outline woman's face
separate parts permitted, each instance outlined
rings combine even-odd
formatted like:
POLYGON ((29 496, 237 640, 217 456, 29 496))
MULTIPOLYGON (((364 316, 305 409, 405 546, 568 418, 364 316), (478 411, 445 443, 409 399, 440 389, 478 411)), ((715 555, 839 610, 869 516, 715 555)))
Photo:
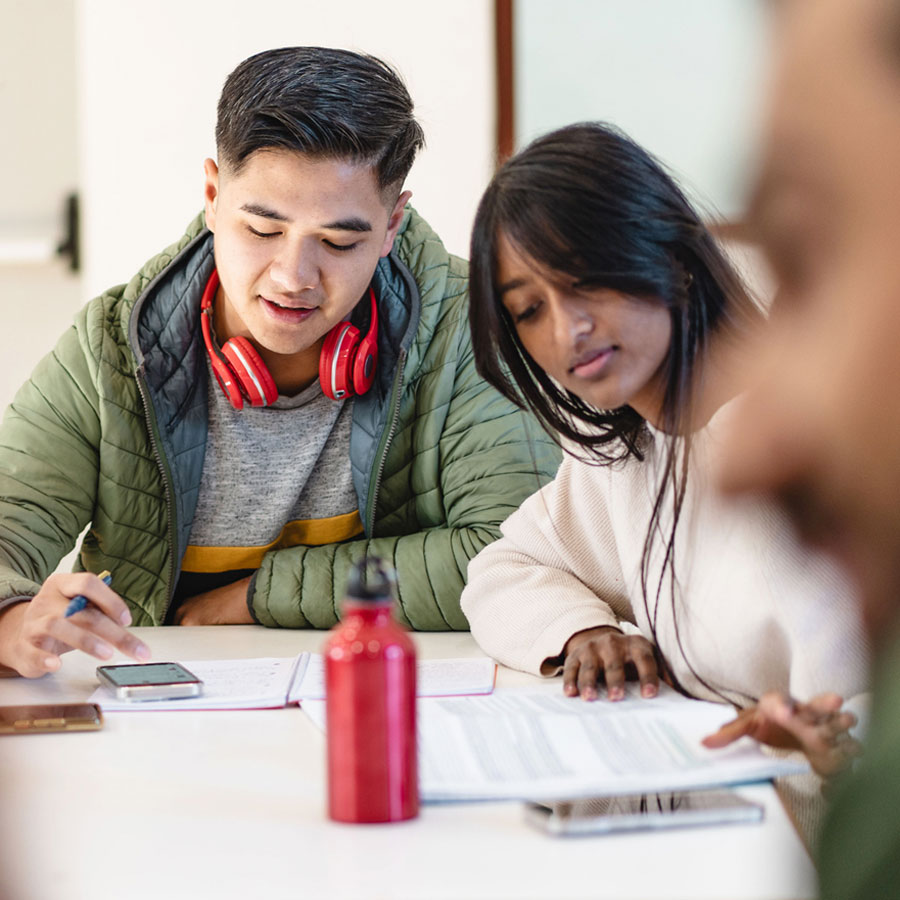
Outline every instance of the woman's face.
POLYGON ((659 423, 665 386, 662 368, 669 349, 671 337, 671 316, 665 306, 609 289, 579 285, 571 276, 545 267, 525 255, 502 233, 498 241, 497 277, 502 302, 511 317, 523 347, 548 375, 587 403, 599 409, 613 409, 628 405, 654 425, 659 423))

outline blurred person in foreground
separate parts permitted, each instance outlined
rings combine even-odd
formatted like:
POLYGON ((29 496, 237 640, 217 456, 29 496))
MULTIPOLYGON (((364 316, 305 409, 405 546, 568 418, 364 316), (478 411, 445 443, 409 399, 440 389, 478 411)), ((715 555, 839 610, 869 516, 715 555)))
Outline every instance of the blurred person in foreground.
POLYGON ((723 479, 728 490, 767 491, 782 502, 807 540, 833 554, 857 582, 876 657, 873 672, 874 696, 866 750, 855 772, 833 788, 832 807, 817 851, 822 898, 900 897, 900 399, 900 18, 900 1, 883 0, 790 0, 779 5, 780 47, 762 171, 751 206, 750 224, 770 259, 780 286, 764 341, 752 361, 758 382, 733 431, 723 479))

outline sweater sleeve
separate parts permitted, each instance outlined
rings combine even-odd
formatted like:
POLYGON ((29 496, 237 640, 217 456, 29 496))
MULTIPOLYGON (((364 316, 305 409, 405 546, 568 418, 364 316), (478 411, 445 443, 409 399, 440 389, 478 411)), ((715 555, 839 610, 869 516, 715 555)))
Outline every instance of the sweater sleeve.
POLYGON ((397 571, 398 617, 417 631, 466 630, 469 625, 459 606, 469 560, 499 536, 501 522, 533 493, 552 478, 559 464, 559 450, 529 415, 514 407, 476 373, 466 319, 460 314, 455 336, 453 362, 431 377, 448 380, 439 388, 431 387, 432 395, 444 398, 440 414, 427 419, 422 409, 431 401, 426 394, 416 400, 416 416, 421 420, 420 439, 436 445, 435 482, 415 472, 407 483, 390 487, 393 502, 432 504, 432 519, 443 520, 441 525, 397 535, 315 547, 297 547, 267 553, 252 587, 251 610, 259 622, 268 626, 325 628, 335 624, 351 565, 365 555, 377 555, 389 561, 397 571))
POLYGON ((476 640, 484 650, 503 664, 536 674, 555 674, 566 641, 578 631, 601 626, 617 626, 621 620, 634 621, 624 584, 614 531, 609 520, 609 509, 602 487, 608 484, 611 470, 587 465, 566 455, 555 480, 528 501, 502 525, 502 538, 482 551, 469 565, 468 582, 461 601, 476 640))

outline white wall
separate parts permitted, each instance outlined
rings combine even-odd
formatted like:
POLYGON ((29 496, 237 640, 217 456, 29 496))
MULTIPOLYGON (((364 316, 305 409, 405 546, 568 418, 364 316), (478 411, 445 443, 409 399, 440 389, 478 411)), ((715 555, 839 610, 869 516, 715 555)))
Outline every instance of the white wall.
POLYGON ((0 5, 0 119, 4 135, 0 145, 0 412, 4 409, 39 359, 49 350, 72 319, 80 300, 80 280, 69 271, 64 260, 54 257, 55 247, 62 237, 62 214, 65 195, 76 188, 78 166, 75 151, 76 114, 74 17, 73 0, 1 0, 0 5))
POLYGON ((305 0, 155 0, 151 3, 116 0, 78 0, 81 181, 84 195, 85 297, 130 278, 145 260, 180 236, 189 219, 202 207, 202 161, 214 155, 215 107, 224 78, 241 60, 258 51, 277 46, 315 44, 360 50, 380 56, 398 68, 408 85, 429 144, 409 177, 414 203, 454 252, 467 256, 468 234, 477 201, 492 172, 495 122, 492 3, 487 0, 455 0, 450 4, 419 0, 343 0, 334 3, 305 0))
POLYGON ((766 4, 760 0, 516 0, 516 136, 519 147, 538 134, 567 123, 596 118, 617 124, 674 170, 690 193, 712 214, 732 219, 741 217, 756 142, 760 104, 764 93, 768 43, 766 4))

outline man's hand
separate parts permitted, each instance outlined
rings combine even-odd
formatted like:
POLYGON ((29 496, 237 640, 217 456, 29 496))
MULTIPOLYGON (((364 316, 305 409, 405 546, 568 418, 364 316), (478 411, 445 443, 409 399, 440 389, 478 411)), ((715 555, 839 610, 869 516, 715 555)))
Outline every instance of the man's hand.
POLYGON ((182 603, 175 612, 174 621, 176 625, 190 626, 236 624, 253 624, 254 622, 247 605, 247 593, 251 579, 249 576, 236 582, 192 597, 182 603))
POLYGON ((723 747, 744 736, 749 736, 763 743, 778 748, 803 750, 816 773, 828 777, 847 767, 854 757, 861 753, 861 745, 849 733, 849 729, 856 724, 856 718, 851 712, 841 711, 843 700, 836 694, 828 693, 815 697, 807 703, 799 703, 778 692, 768 692, 761 697, 757 705, 742 710, 734 720, 722 726, 719 731, 703 739, 704 746, 711 748, 723 747))
POLYGON ((32 599, 13 606, 0 615, 0 663, 13 669, 23 676, 33 678, 58 670, 61 665, 60 654, 73 649, 79 649, 101 660, 109 660, 117 649, 135 660, 144 661, 150 658, 149 648, 126 630, 132 621, 130 612, 122 599, 96 575, 88 573, 68 573, 51 575, 32 599), (65 611, 71 599, 80 594, 90 601, 87 608, 65 619, 65 611))
POLYGON ((659 681, 658 665, 652 644, 640 635, 625 635, 610 625, 575 633, 567 642, 564 649, 563 691, 568 696, 580 695, 583 700, 596 700, 598 680, 604 677, 608 699, 619 700, 624 698, 624 680, 640 679, 642 697, 654 697, 658 693, 659 681))

